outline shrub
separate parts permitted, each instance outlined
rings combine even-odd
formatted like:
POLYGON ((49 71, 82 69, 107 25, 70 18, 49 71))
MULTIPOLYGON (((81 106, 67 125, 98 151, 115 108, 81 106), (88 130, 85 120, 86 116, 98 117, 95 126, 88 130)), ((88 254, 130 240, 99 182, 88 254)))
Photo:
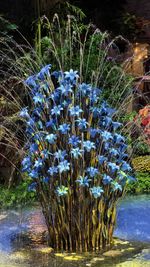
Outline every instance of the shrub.
POLYGON ((141 156, 137 157, 132 160, 133 168, 134 168, 136 172, 140 172, 142 173, 147 172, 145 173, 150 173, 150 155, 146 155, 148 156, 141 156))
POLYGON ((133 182, 129 184, 128 184, 127 188, 127 192, 130 193, 149 193, 150 191, 150 172, 138 172, 136 173, 137 183, 133 182))
POLYGON ((47 65, 36 75, 29 77, 25 82, 29 89, 32 105, 29 109, 26 107, 21 110, 20 115, 26 121, 26 132, 28 139, 25 149, 27 154, 22 163, 23 169, 33 180, 30 186, 30 190, 35 190, 42 206, 48 229, 50 238, 50 245, 57 250, 82 251, 93 250, 99 250, 108 246, 111 244, 113 231, 115 223, 115 209, 118 198, 122 196, 126 182, 132 180, 131 174, 132 170, 130 166, 126 161, 128 157, 126 151, 127 147, 124 136, 118 133, 121 123, 115 121, 115 110, 110 107, 105 101, 101 100, 101 89, 93 87, 89 84, 81 83, 77 71, 70 70, 69 72, 55 71, 50 74, 49 70, 51 66, 47 65))

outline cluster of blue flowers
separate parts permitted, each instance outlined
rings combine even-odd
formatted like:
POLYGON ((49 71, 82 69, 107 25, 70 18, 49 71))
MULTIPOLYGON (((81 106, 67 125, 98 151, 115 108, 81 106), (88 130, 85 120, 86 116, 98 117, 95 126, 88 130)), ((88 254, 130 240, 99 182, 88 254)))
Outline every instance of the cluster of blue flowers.
POLYGON ((115 112, 106 102, 101 100, 101 90, 97 88, 93 88, 90 84, 79 83, 79 76, 77 71, 70 70, 69 72, 54 72, 50 73, 51 65, 46 65, 39 73, 28 78, 25 82, 26 86, 30 89, 30 94, 33 104, 30 108, 26 107, 20 111, 20 116, 25 120, 26 126, 26 131, 29 141, 26 147, 27 155, 22 162, 23 170, 34 180, 30 187, 31 190, 35 189, 40 184, 50 187, 58 197, 66 196, 75 187, 84 187, 95 199, 103 196, 106 190, 110 189, 111 192, 117 192, 122 191, 126 182, 132 180, 132 168, 127 162, 128 156, 126 152, 127 148, 124 136, 118 133, 122 124, 112 120, 115 112))

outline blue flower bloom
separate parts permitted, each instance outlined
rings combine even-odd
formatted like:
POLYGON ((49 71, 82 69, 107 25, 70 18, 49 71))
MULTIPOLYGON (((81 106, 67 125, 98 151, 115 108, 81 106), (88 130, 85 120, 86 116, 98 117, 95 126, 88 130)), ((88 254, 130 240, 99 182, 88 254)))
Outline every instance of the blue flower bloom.
POLYGON ((51 110, 51 114, 54 115, 59 116, 61 112, 63 109, 61 105, 57 105, 59 106, 54 106, 53 110, 52 108, 51 110))
POLYGON ((43 149, 45 150, 42 150, 40 154, 43 159, 48 159, 50 154, 51 154, 47 149, 43 149))
POLYGON ((113 191, 118 191, 116 190, 122 191, 122 186, 118 183, 115 181, 114 180, 111 184, 113 189, 113 191))
POLYGON ((79 143, 80 145, 81 141, 78 139, 80 138, 74 135, 72 135, 69 139, 69 145, 70 143, 73 147, 77 147, 79 143))
POLYGON ((59 101, 57 102, 59 102, 60 98, 60 92, 55 90, 50 96, 49 98, 53 100, 55 102, 59 101))
POLYGON ((100 156, 98 156, 98 160, 100 164, 103 164, 106 160, 107 162, 108 158, 102 155, 100 156))
POLYGON ((70 129, 70 125, 65 123, 61 125, 60 125, 58 129, 60 131, 61 131, 62 134, 67 134, 70 129))
POLYGON ((57 187, 56 192, 58 195, 58 196, 62 197, 67 195, 68 193, 68 187, 66 187, 62 185, 62 186, 57 187))
POLYGON ((79 77, 78 73, 77 75, 78 71, 73 71, 71 68, 69 72, 67 70, 65 73, 65 79, 70 79, 70 81, 73 81, 79 77))
POLYGON ((24 172, 29 171, 32 165, 31 158, 28 156, 24 158, 22 162, 22 167, 23 165, 22 171, 24 172))
POLYGON ((100 120, 100 126, 103 126, 107 128, 108 127, 109 127, 112 121, 112 119, 110 117, 106 116, 100 120))
POLYGON ((82 156, 83 149, 82 151, 81 149, 77 147, 78 148, 75 148, 71 149, 71 153, 75 159, 79 159, 77 158, 82 156))
POLYGON ((37 168, 39 170, 42 168, 43 164, 44 164, 42 158, 41 160, 40 158, 36 160, 34 164, 34 168, 37 168))
POLYGON ((19 117, 26 118, 30 118, 30 116, 28 112, 28 108, 26 107, 22 109, 19 114, 21 116, 19 117))
POLYGON ((38 171, 33 169, 29 174, 30 177, 33 178, 38 178, 39 176, 39 172, 38 171))
POLYGON ((96 138, 95 137, 99 132, 99 130, 94 128, 90 128, 89 131, 90 131, 90 135, 92 138, 96 138))
POLYGON ((83 144, 84 149, 88 152, 92 151, 91 150, 91 149, 95 149, 96 147, 95 148, 95 143, 88 140, 89 141, 84 141, 83 144))
POLYGON ((79 92, 80 92, 82 96, 86 96, 87 95, 91 92, 92 88, 91 85, 84 83, 83 83, 79 85, 79 92))
POLYGON ((71 108, 70 108, 69 112, 70 110, 70 115, 73 116, 79 116, 81 115, 79 114, 83 112, 82 108, 81 110, 79 106, 76 106, 71 108))
POLYGON ((110 175, 105 174, 103 176, 103 184, 105 185, 110 184, 113 179, 109 176, 110 175))
POLYGON ((99 172, 97 168, 92 167, 88 167, 87 170, 87 174, 88 172, 89 176, 93 178, 94 177, 99 174, 99 172))
POLYGON ((112 133, 111 133, 107 131, 103 131, 101 134, 102 137, 104 141, 112 140, 113 138, 112 133))
POLYGON ((28 186, 28 190, 29 192, 34 191, 35 193, 37 185, 37 184, 38 183, 34 182, 32 183, 28 186))
POLYGON ((111 173, 113 173, 119 170, 119 166, 114 163, 110 162, 108 164, 109 169, 110 167, 111 173))
POLYGON ((123 162, 123 163, 121 167, 121 170, 124 171, 131 171, 132 169, 130 165, 124 161, 123 162))
POLYGON ((58 168, 54 166, 53 166, 48 169, 48 173, 52 176, 58 173, 58 168))
POLYGON ((33 98, 34 104, 40 104, 44 103, 44 96, 40 93, 36 93, 34 97, 33 98))
POLYGON ((54 144, 57 138, 56 134, 48 134, 47 136, 46 134, 45 140, 49 141, 48 142, 48 143, 53 144, 54 144))
POLYGON ((47 184, 49 182, 50 178, 48 177, 43 177, 43 180, 42 181, 47 184))
POLYGON ((50 127, 54 129, 56 128, 56 120, 54 119, 52 119, 46 122, 46 127, 49 128, 50 127))
POLYGON ((31 153, 39 152, 38 151, 38 145, 35 143, 33 143, 31 144, 29 149, 31 153))
POLYGON ((59 170, 60 173, 67 171, 71 170, 70 169, 70 163, 66 160, 59 162, 59 165, 57 166, 59 170))
POLYGON ((64 160, 67 154, 65 150, 64 151, 60 150, 58 150, 58 151, 54 153, 55 160, 56 159, 61 161, 64 160))
POLYGON ((90 188, 90 190, 92 194, 94 197, 95 198, 101 197, 101 196, 104 191, 102 188, 103 187, 97 186, 98 187, 94 186, 93 188, 90 188))
POLYGON ((70 84, 64 84, 66 85, 61 84, 60 87, 56 88, 62 93, 62 95, 68 96, 68 94, 73 92, 71 88, 72 88, 72 85, 70 84))
POLYGON ((29 76, 25 81, 25 85, 30 86, 28 87, 33 87, 33 88, 37 86, 36 81, 35 83, 36 77, 34 74, 33 76, 29 76))
POLYGON ((87 119, 82 118, 84 119, 80 118, 77 120, 79 129, 83 130, 87 128, 88 124, 89 123, 85 120, 87 119))
POLYGON ((44 79, 45 81, 46 76, 50 76, 49 69, 51 68, 51 64, 47 64, 49 65, 44 66, 37 75, 37 77, 38 79, 43 81, 44 79))
POLYGON ((122 123, 116 122, 112 122, 113 129, 114 131, 121 127, 122 125, 122 123))
POLYGON ((87 177, 89 176, 78 176, 80 177, 76 180, 77 184, 78 182, 80 186, 85 186, 89 187, 89 182, 92 180, 87 177))
POLYGON ((116 133, 114 135, 114 142, 118 144, 121 142, 125 142, 125 138, 121 135, 116 133))
POLYGON ((118 150, 114 149, 116 148, 111 148, 109 151, 110 155, 113 156, 118 156, 119 154, 118 150))

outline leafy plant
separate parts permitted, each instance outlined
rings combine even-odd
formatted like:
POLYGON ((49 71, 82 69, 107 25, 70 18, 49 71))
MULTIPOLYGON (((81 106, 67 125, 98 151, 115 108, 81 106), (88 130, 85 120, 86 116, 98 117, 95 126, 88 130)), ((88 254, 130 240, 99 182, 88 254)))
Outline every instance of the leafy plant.
POLYGON ((150 172, 150 155, 146 155, 148 156, 141 156, 134 158, 133 157, 132 163, 135 170, 135 171, 144 173, 145 171, 146 173, 150 172))
POLYGON ((49 233, 50 239, 50 245, 57 250, 77 251, 98 250, 105 248, 111 244, 113 231, 115 223, 115 210, 117 200, 122 196, 126 183, 135 179, 131 176, 132 170, 130 164, 125 160, 129 157, 126 152, 127 147, 124 136, 118 133, 119 129, 122 125, 113 119, 115 112, 105 101, 101 100, 102 90, 94 87, 90 84, 80 82, 80 78, 77 71, 72 70, 64 72, 60 71, 48 72, 52 65, 47 65, 36 75, 30 76, 25 82, 26 86, 28 87, 32 105, 29 109, 25 106, 20 112, 20 116, 24 119, 26 126, 26 133, 28 138, 28 142, 25 148, 26 155, 22 161, 23 171, 27 173, 33 180, 29 188, 36 191, 42 207, 49 233))
POLYGON ((149 193, 150 191, 150 172, 138 172, 136 173, 137 183, 133 182, 129 184, 128 184, 127 188, 127 192, 130 193, 149 193))

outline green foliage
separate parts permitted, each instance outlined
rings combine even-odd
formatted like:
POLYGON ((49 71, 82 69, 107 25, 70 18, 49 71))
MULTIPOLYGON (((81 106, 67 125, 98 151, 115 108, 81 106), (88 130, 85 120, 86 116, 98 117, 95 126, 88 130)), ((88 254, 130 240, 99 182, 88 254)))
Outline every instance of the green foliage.
POLYGON ((137 182, 135 182, 128 184, 127 188, 127 192, 130 193, 149 193, 150 191, 150 172, 138 172, 136 175, 137 178, 137 182))
POLYGON ((23 206, 32 204, 36 199, 35 193, 33 191, 31 192, 28 191, 28 188, 30 181, 28 178, 27 180, 21 181, 19 185, 14 187, 10 189, 9 189, 1 185, 0 188, 0 207, 3 209, 19 206, 23 206))
POLYGON ((5 19, 0 15, 0 34, 6 34, 11 33, 9 32, 17 29, 17 26, 15 24, 11 23, 5 19))

